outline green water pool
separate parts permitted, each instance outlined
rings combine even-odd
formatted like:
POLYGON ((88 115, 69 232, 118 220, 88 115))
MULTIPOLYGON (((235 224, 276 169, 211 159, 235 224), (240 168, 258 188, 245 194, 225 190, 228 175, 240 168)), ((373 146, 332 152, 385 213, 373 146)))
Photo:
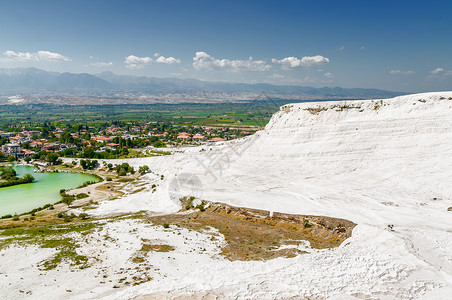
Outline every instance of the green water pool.
POLYGON ((0 188, 0 216, 8 214, 20 214, 42 206, 49 203, 52 204, 61 200, 59 192, 62 189, 70 189, 75 188, 87 181, 98 181, 96 177, 90 175, 77 173, 33 173, 33 167, 27 166, 15 166, 18 178, 28 173, 32 175, 36 180, 32 183, 24 184, 15 186, 0 188))

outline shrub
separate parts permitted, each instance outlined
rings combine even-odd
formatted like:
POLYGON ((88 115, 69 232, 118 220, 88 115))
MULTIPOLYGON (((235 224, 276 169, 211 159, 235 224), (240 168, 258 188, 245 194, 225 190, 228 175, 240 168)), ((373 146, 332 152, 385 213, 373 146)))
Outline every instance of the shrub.
POLYGON ((89 197, 86 193, 79 193, 81 194, 77 194, 76 197, 78 199, 83 199, 89 197))
POLYGON ((142 166, 140 166, 138 170, 138 172, 142 175, 143 175, 149 172, 149 167, 146 165, 142 166))
POLYGON ((88 219, 88 215, 85 213, 81 213, 79 216, 80 219, 84 220, 88 219))
POLYGON ((205 210, 205 208, 203 204, 200 204, 196 206, 196 209, 198 209, 202 212, 206 211, 205 210))
POLYGON ((166 223, 162 225, 164 226, 163 227, 166 229, 170 227, 170 225, 166 223))
POLYGON ((60 193, 60 194, 62 198, 61 202, 67 204, 68 206, 75 200, 75 196, 67 194, 64 192, 62 193, 60 193))

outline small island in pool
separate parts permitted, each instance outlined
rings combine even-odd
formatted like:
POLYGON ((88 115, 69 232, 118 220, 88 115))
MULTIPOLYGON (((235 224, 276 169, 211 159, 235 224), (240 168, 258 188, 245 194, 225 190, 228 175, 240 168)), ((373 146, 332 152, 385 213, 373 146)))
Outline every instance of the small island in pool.
POLYGON ((14 168, 12 167, 6 167, 2 166, 1 168, 0 166, 0 188, 5 187, 29 183, 33 182, 35 178, 30 174, 25 174, 22 178, 18 177, 16 172, 14 168))

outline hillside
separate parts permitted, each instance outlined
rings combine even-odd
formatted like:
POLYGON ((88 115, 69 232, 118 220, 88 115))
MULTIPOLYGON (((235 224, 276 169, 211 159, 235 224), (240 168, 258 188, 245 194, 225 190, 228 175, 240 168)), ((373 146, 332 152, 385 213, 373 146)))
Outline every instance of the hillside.
MULTIPOLYGON (((388 299, 420 298, 431 299, 452 293, 452 257, 449 249, 452 242, 451 224, 452 190, 449 180, 452 176, 452 118, 452 92, 444 92, 403 96, 386 100, 292 104, 284 106, 273 117, 265 129, 246 139, 231 142, 200 153, 199 147, 170 158, 134 160, 134 165, 147 164, 157 173, 167 176, 163 187, 156 194, 144 193, 125 197, 122 201, 105 203, 96 213, 132 211, 148 207, 153 211, 168 212, 178 210, 177 199, 183 195, 193 195, 203 199, 222 202, 238 206, 263 209, 278 212, 321 215, 348 219, 358 224, 346 246, 327 252, 316 252, 286 265, 283 272, 274 264, 266 270, 267 277, 277 280, 284 278, 288 285, 272 287, 273 296, 300 294, 309 297, 337 296, 339 300, 349 296, 374 297, 385 294, 388 299), (388 231, 388 225, 394 225, 394 231, 388 231)), ((263 280, 263 275, 249 274, 244 279, 228 267, 229 272, 250 285, 263 280)), ((245 284, 232 286, 238 294, 245 284)), ((262 287, 262 283, 256 285, 255 294, 262 287)))
MULTIPOLYGON (((36 267, 54 254, 54 250, 32 246, 0 250, 0 274, 8 275, 0 284, 0 290, 12 299, 24 290, 37 300, 50 293, 59 299, 205 299, 447 299, 452 293, 452 186, 449 181, 452 176, 452 91, 402 96, 390 99, 288 104, 275 114, 264 129, 251 136, 220 144, 181 148, 168 156, 106 161, 113 164, 128 163, 135 167, 148 165, 153 172, 132 181, 121 197, 102 202, 88 210, 73 208, 68 213, 88 213, 101 226, 81 236, 77 253, 91 257, 90 267, 84 268, 67 264, 45 272, 36 267), (302 240, 286 237, 286 244, 275 249, 267 245, 264 252, 258 240, 267 238, 253 218, 263 210, 271 212, 260 223, 286 212, 287 219, 295 219, 294 215, 310 215, 311 221, 326 228, 325 219, 332 217, 356 224, 350 236, 337 247, 316 248, 302 240), (180 199, 192 195, 197 202, 203 200, 249 210, 243 218, 249 222, 240 244, 254 246, 257 259, 230 260, 224 257, 224 246, 231 237, 219 233, 244 230, 233 222, 239 217, 228 207, 219 211, 211 206, 206 212, 185 210, 180 199), (299 255, 265 260, 259 255, 277 250, 296 249, 299 255), (165 252, 151 251, 144 253, 144 243, 167 248, 165 252), (218 228, 210 221, 214 212, 226 220, 218 228), (143 214, 125 216, 120 214, 139 212, 143 214), (42 273, 48 281, 42 285, 42 273)), ((320 236, 322 232, 308 226, 314 235, 320 236)), ((279 224, 270 226, 280 230, 279 224)))

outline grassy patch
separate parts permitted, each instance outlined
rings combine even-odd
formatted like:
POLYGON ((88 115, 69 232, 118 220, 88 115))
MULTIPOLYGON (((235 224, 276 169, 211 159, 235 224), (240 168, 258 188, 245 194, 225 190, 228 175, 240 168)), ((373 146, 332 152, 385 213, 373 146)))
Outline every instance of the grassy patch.
POLYGON ((140 250, 140 251, 147 252, 151 251, 160 252, 167 252, 174 251, 175 249, 174 247, 169 245, 163 244, 155 244, 157 245, 149 244, 143 244, 141 249, 140 250))
MULTIPOLYGON (((210 203, 209 207, 203 207, 203 211, 199 210, 189 214, 175 214, 148 218, 152 223, 162 225, 170 223, 174 225, 199 231, 207 230, 212 227, 217 229, 226 239, 227 245, 222 248, 222 255, 231 260, 264 260, 279 257, 292 257, 302 253, 296 246, 303 240, 309 242, 312 248, 320 249, 337 247, 347 238, 351 236, 351 231, 356 224, 346 220, 324 217, 292 215, 276 213, 272 216, 266 211, 238 208, 222 204, 210 203), (285 245, 291 245, 294 247, 280 247, 285 245)), ((192 207, 192 201, 188 198, 184 198, 185 202, 181 203, 183 208, 192 207)))
POLYGON ((66 225, 52 225, 28 227, 12 228, 3 230, 0 235, 6 238, 0 241, 0 248, 13 244, 25 245, 30 244, 35 244, 39 245, 43 248, 52 248, 58 251, 51 257, 41 262, 39 266, 40 266, 42 270, 50 270, 56 268, 61 262, 67 262, 74 266, 78 266, 81 268, 89 267, 88 263, 88 257, 77 254, 76 250, 79 246, 77 242, 71 237, 66 236, 71 233, 78 233, 83 234, 92 230, 97 227, 102 225, 86 222, 87 223, 82 223, 66 225))
POLYGON ((130 194, 133 194, 138 193, 146 189, 145 188, 145 187, 141 188, 140 188, 131 192, 130 194))
POLYGON ((126 183, 130 182, 135 181, 135 178, 120 178, 116 180, 117 182, 126 183))

